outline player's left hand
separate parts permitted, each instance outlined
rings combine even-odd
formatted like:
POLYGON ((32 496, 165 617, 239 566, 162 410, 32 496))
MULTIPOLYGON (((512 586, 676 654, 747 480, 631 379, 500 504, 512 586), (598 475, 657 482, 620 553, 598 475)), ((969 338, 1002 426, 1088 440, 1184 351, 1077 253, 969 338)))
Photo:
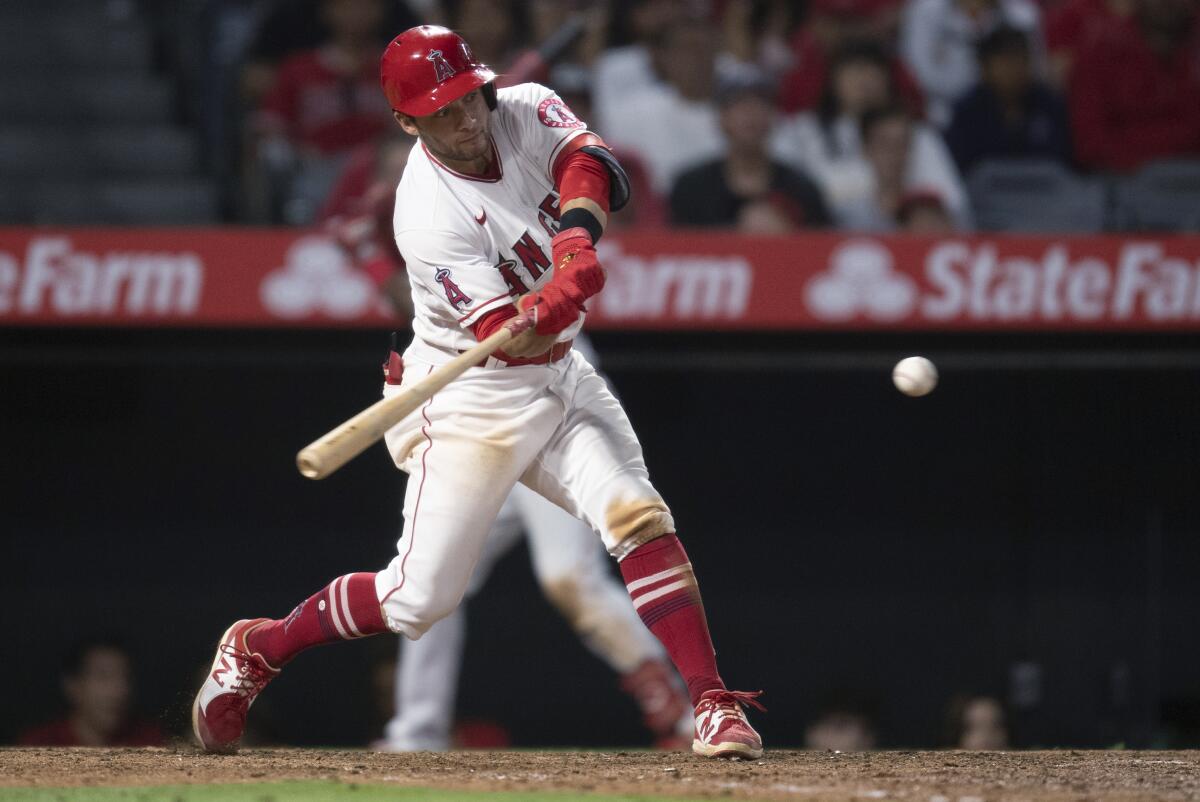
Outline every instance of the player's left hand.
POLYGON ((541 289, 527 294, 519 299, 517 305, 520 311, 531 316, 535 322, 533 329, 538 335, 556 335, 575 323, 584 309, 581 299, 577 300, 576 293, 563 286, 557 273, 548 285, 541 289))
POLYGON ((577 226, 561 232, 552 239, 552 259, 555 269, 554 283, 558 283, 580 304, 600 292, 605 283, 605 272, 600 263, 590 235, 586 229, 577 226))

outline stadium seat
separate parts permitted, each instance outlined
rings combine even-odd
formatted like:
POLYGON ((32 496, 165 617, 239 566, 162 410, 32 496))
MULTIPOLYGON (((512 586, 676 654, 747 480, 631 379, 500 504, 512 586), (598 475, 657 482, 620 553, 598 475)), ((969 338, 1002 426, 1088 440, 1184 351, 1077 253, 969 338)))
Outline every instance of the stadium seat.
POLYGON ((988 160, 977 166, 968 176, 968 190, 978 229, 987 230, 1045 232, 1096 232, 1102 230, 1106 219, 1107 195, 1104 183, 1100 179, 1080 177, 1057 162, 1034 160, 988 160))
POLYGON ((34 123, 120 123, 161 124, 171 121, 172 107, 171 90, 165 79, 137 72, 117 71, 53 70, 42 74, 30 75, 18 72, 0 75, 0 119, 4 125, 34 123))
POLYGON ((1133 175, 1118 179, 1116 186, 1116 224, 1123 231, 1175 231, 1200 232, 1200 160, 1166 160, 1149 164, 1133 175))
POLYGON ((191 225, 213 223, 218 217, 218 193, 212 182, 205 179, 186 178, 175 180, 161 180, 53 183, 39 186, 35 193, 35 222, 42 224, 75 225, 94 225, 98 224, 191 225))
POLYGON ((122 68, 146 70, 150 64, 151 48, 151 34, 137 17, 115 19, 96 7, 104 4, 94 3, 92 8, 84 6, 72 11, 58 8, 41 9, 35 4, 30 8, 0 8, 0 66, 6 74, 13 68, 24 68, 35 65, 51 68, 74 66, 102 69, 122 68))
POLYGON ((198 164, 197 144, 191 133, 169 126, 106 126, 84 127, 78 130, 29 126, 0 127, 0 176, 35 176, 66 179, 82 177, 171 175, 182 175, 194 171, 198 164))

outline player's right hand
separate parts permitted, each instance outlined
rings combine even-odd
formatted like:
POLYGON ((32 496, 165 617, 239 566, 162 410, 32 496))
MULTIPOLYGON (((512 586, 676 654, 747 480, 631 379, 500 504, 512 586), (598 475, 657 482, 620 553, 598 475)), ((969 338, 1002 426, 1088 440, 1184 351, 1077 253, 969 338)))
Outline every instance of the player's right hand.
POLYGON ((519 299, 518 304, 520 311, 534 318, 534 331, 540 335, 549 335, 558 334, 573 324, 584 310, 583 299, 576 300, 576 294, 553 280, 541 289, 527 294, 519 299))

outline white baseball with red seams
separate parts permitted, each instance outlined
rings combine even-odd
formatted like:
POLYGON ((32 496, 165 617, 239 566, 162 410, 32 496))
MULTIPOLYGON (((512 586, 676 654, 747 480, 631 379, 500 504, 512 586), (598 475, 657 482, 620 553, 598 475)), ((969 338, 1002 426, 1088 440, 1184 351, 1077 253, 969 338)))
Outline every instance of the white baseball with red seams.
POLYGON ((938 380, 938 373, 936 368, 930 360, 921 356, 911 356, 899 361, 894 368, 892 374, 893 382, 899 391, 911 397, 920 397, 928 394, 936 387, 938 380))

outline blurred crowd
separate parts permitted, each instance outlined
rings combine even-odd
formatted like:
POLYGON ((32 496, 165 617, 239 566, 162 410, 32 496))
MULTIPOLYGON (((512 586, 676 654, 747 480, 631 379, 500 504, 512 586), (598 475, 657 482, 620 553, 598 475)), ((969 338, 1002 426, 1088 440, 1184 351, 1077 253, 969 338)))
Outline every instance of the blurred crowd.
MULTIPOLYGON (((57 716, 20 732, 17 743, 24 746, 165 746, 171 739, 188 735, 170 731, 175 722, 168 726, 138 714, 136 700, 136 675, 130 649, 120 638, 100 637, 79 640, 64 654, 59 673, 62 708, 57 716)), ((836 751, 870 751, 880 746, 877 703, 867 694, 835 690, 819 701, 814 717, 803 731, 804 749, 836 751)), ((1004 750, 1012 747, 1008 712, 998 696, 980 693, 959 693, 950 699, 944 712, 944 726, 938 745, 945 748, 975 750, 1004 750)), ((394 712, 395 656, 380 650, 381 657, 372 663, 368 681, 371 709, 362 721, 376 739, 394 712)), ((455 748, 510 748, 513 737, 503 722, 466 717, 457 721, 454 730, 455 748)), ((280 745, 284 736, 273 724, 269 709, 246 735, 246 745, 280 745)), ((197 681, 207 668, 197 667, 197 681)))
POLYGON ((1200 37, 1196 0, 614 0, 602 3, 546 0, 215 0, 208 2, 211 70, 206 119, 234 188, 232 216, 245 221, 303 224, 373 205, 390 192, 408 147, 377 87, 380 46, 411 24, 430 22, 456 28, 507 81, 537 80, 550 86, 615 149, 634 179, 636 201, 614 221, 622 227, 682 226, 731 228, 750 233, 783 233, 807 228, 931 232, 968 229, 976 223, 968 185, 977 169, 1000 160, 1021 160, 1072 175, 1127 175, 1162 159, 1200 158, 1200 37), (566 45, 546 54, 557 32, 566 45))

